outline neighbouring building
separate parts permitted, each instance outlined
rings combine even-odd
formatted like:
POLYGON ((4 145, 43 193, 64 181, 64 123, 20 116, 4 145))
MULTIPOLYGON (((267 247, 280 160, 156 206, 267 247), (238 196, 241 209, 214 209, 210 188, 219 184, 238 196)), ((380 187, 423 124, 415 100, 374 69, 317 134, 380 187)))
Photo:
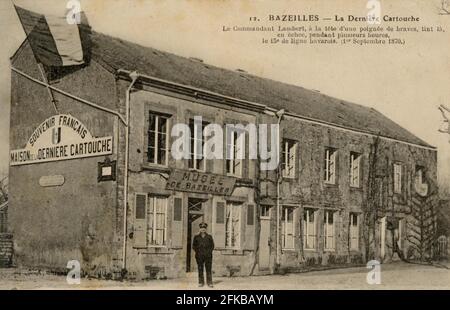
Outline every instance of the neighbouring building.
MULTIPOLYGON (((430 233, 435 222, 434 208, 436 187, 437 150, 373 109, 330 97, 318 92, 251 75, 242 70, 225 70, 205 63, 198 59, 182 57, 93 32, 90 63, 84 65, 60 69, 39 65, 26 40, 11 59, 12 73, 10 139, 11 159, 9 181, 9 231, 14 237, 15 264, 64 270, 69 260, 79 260, 85 274, 116 278, 123 276, 140 279, 181 277, 196 269, 191 243, 200 222, 205 221, 215 241, 213 270, 215 275, 247 275, 291 271, 322 266, 361 264, 373 258, 385 261, 396 258, 399 253, 412 259, 426 256, 428 252, 424 232, 430 233), (170 154, 172 142, 171 131, 174 124, 185 123, 197 132, 199 125, 193 122, 195 115, 203 118, 200 131, 189 141, 193 146, 206 143, 201 129, 208 124, 280 124, 280 168, 269 171, 260 169, 261 159, 175 160, 170 154)), ((248 155, 250 144, 258 143, 244 131, 233 131, 224 152, 241 150, 248 155)))

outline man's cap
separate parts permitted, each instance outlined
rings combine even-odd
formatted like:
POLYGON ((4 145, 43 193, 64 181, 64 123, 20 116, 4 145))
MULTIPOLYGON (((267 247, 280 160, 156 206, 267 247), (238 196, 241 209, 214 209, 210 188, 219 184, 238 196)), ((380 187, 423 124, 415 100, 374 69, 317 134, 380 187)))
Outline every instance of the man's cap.
POLYGON ((208 225, 206 225, 208 224, 203 222, 199 224, 199 227, 202 228, 207 228, 208 225))

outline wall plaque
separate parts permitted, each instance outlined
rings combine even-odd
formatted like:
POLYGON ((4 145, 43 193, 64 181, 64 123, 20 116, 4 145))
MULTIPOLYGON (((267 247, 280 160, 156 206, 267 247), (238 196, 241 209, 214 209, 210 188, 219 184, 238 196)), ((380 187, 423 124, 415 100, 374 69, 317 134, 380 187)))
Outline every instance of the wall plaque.
POLYGON ((187 192, 202 193, 218 195, 231 195, 235 186, 236 178, 215 174, 195 171, 183 170, 173 170, 171 173, 167 182, 166 189, 171 190, 183 191, 187 192))

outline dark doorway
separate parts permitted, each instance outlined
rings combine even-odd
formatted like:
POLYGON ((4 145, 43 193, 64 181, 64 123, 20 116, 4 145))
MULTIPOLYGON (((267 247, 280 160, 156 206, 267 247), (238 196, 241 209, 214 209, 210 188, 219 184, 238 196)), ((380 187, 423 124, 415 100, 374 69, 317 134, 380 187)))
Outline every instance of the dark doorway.
POLYGON ((193 237, 198 233, 199 229, 199 224, 204 221, 204 216, 203 205, 206 200, 194 198, 188 198, 188 217, 187 238, 186 243, 187 241, 186 266, 186 272, 196 271, 196 265, 194 255, 195 254, 192 248, 193 237))

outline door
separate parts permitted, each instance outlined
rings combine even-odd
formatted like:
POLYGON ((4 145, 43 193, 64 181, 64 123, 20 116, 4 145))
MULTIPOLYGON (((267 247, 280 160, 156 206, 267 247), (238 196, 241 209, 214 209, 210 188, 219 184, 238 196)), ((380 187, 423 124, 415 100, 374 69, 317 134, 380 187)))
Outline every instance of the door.
POLYGON ((259 269, 265 269, 269 268, 270 264, 270 206, 262 206, 261 209, 260 224, 261 226, 259 244, 259 269))
POLYGON ((187 244, 186 263, 186 272, 193 272, 197 270, 197 265, 195 259, 195 252, 192 248, 193 237, 199 233, 199 224, 204 221, 203 204, 204 200, 189 198, 188 201, 188 214, 187 241, 186 239, 187 244))

